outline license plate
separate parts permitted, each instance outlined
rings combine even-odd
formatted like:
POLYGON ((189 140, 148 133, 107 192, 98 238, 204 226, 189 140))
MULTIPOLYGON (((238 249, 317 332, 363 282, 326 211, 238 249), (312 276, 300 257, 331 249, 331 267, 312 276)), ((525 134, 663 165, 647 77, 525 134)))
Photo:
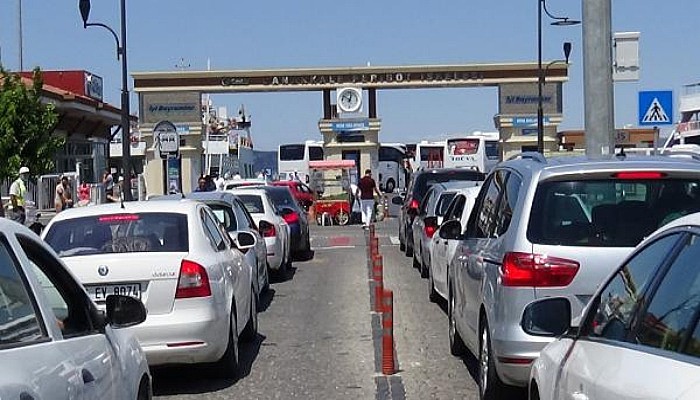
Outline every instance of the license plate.
POLYGON ((104 302, 109 295, 121 295, 134 297, 141 300, 141 283, 136 283, 134 284, 105 285, 103 286, 93 286, 89 288, 90 295, 97 302, 104 302))

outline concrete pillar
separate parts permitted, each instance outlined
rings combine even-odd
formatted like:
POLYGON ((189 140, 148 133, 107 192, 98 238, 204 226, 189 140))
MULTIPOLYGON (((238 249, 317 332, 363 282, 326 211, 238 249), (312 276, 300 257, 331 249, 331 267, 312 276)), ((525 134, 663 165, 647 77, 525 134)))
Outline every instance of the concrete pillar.
POLYGON ((583 45, 584 67, 584 102, 586 154, 591 157, 600 157, 614 153, 614 93, 612 77, 612 59, 611 0, 583 0, 583 45))

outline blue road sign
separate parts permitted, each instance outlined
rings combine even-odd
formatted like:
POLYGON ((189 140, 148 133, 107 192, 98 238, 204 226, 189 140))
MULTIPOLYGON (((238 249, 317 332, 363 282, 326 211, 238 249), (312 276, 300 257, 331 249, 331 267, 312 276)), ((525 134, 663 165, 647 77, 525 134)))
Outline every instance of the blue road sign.
POLYGON ((669 125, 673 125, 673 92, 669 90, 667 91, 640 91, 638 99, 638 114, 639 118, 638 123, 641 126, 648 126, 669 125))

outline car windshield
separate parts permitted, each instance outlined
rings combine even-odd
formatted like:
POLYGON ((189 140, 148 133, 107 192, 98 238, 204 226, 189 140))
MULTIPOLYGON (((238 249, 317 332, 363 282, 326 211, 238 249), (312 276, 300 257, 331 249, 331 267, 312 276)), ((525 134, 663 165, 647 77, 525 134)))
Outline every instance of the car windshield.
POLYGON ((486 178, 484 174, 473 170, 466 170, 443 171, 432 173, 434 172, 428 172, 418 175, 416 178, 415 186, 413 190, 413 198, 418 199, 422 199, 430 188, 432 186, 437 183, 440 183, 456 181, 482 181, 486 178))
POLYGON ((124 214, 102 215, 67 219, 54 223, 46 234, 45 241, 62 257, 116 253, 145 252, 187 252, 189 248, 188 235, 187 216, 183 214, 169 213, 140 213, 136 214, 124 214))
POLYGON ((620 247, 633 247, 656 229, 681 216, 700 211, 700 180, 613 180, 565 181, 547 182, 540 184, 536 192, 528 227, 528 238, 532 243, 574 246, 620 247))

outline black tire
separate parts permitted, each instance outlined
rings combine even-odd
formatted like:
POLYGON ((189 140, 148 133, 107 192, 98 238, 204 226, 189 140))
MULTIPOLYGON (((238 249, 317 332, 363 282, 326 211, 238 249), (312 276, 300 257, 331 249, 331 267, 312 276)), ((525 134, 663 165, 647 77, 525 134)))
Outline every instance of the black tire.
POLYGON ((412 265, 414 268, 419 269, 421 268, 421 264, 416 257, 416 256, 415 252, 412 252, 412 265))
POLYGON ((141 379, 138 390, 137 395, 137 400, 150 400, 152 397, 152 392, 150 384, 150 381, 148 377, 144 375, 141 379))
POLYGON ((453 291, 449 285, 450 288, 448 296, 448 335, 450 351, 453 356, 462 356, 466 353, 467 349, 456 327, 455 315, 454 313, 455 301, 453 291))
POLYGON ((215 370, 217 375, 223 378, 236 378, 239 371, 239 341, 237 329, 236 312, 235 307, 232 308, 230 319, 229 338, 226 350, 220 360, 216 363, 215 370))
POLYGON ((393 193, 394 190, 396 186, 395 182, 393 179, 389 179, 386 184, 386 189, 385 187, 387 193, 393 193))
POLYGON ((441 298, 441 297, 435 289, 434 282, 433 272, 431 266, 428 269, 428 278, 429 300, 434 303, 438 303, 441 298))
POLYGON ((257 337, 258 331, 258 320, 257 316, 258 304, 258 300, 253 287, 251 287, 251 302, 250 313, 248 322, 246 326, 241 334, 241 340, 245 342, 252 342, 257 337))
POLYGON ((412 257, 414 254, 413 248, 408 246, 410 245, 409 244, 407 240, 406 242, 406 246, 405 255, 408 257, 412 257))
POLYGON ((479 354, 478 358, 479 378, 478 384, 480 391, 480 399, 485 400, 494 400, 504 398, 505 385, 498 376, 493 358, 494 357, 490 340, 490 333, 487 321, 483 320, 481 325, 479 354))
POLYGON ((401 234, 402 230, 400 227, 398 232, 399 242, 399 248, 401 252, 405 252, 406 248, 406 244, 404 239, 401 234))
POLYGON ((421 278, 427 278, 429 277, 429 273, 428 268, 423 261, 423 257, 421 254, 420 266, 419 266, 421 278))

